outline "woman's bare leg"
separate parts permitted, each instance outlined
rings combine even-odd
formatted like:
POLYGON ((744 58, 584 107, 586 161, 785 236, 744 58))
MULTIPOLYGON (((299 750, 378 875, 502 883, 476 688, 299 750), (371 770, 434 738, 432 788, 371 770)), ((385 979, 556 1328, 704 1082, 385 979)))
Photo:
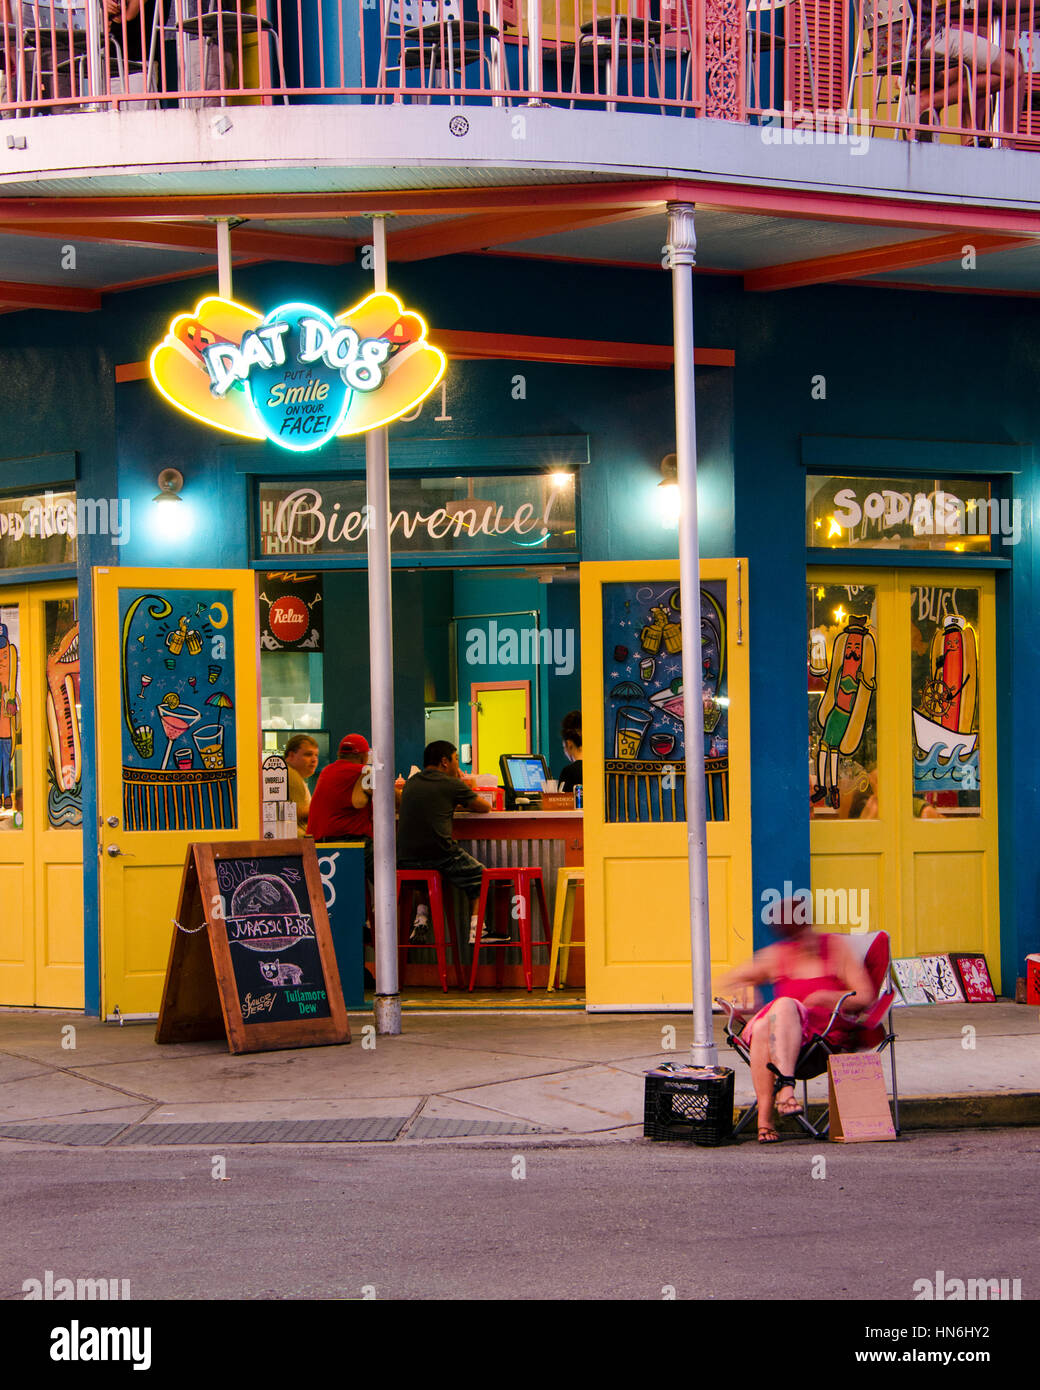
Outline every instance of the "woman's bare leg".
MULTIPOLYGON (((770 1061, 784 1075, 792 1074, 800 1050, 802 1035, 801 1016, 794 999, 781 998, 774 1001, 766 1013, 757 1022, 752 1034, 750 1057, 752 1080, 758 1102, 759 1128, 772 1128, 774 1119, 774 1094, 775 1076, 768 1068, 770 1061)), ((785 1104, 794 1097, 793 1087, 784 1087, 776 1096, 777 1101, 785 1104)))

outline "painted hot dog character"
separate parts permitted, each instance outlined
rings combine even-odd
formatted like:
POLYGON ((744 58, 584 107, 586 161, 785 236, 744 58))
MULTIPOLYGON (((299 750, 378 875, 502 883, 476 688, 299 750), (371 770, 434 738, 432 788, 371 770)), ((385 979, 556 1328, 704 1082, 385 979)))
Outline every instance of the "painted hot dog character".
POLYGON ((837 783, 839 753, 848 756, 855 752, 861 742, 872 694, 876 687, 876 645, 866 617, 850 615, 846 628, 836 639, 833 647, 826 689, 817 711, 816 718, 822 732, 818 753, 818 784, 810 798, 814 804, 829 798, 831 807, 838 809, 841 797, 837 783))
POLYGON ((977 687, 977 658, 974 632, 965 622, 962 617, 947 617, 945 627, 933 637, 930 653, 933 682, 941 682, 944 699, 940 702, 945 708, 937 709, 939 723, 946 729, 962 733, 971 731, 974 723, 977 687))

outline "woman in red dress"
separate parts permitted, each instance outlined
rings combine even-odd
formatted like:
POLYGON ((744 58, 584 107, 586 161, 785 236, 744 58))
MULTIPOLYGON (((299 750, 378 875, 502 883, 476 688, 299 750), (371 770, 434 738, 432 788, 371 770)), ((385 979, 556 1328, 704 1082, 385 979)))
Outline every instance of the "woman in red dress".
POLYGON ((773 1123, 774 1104, 781 1115, 798 1115, 803 1109, 795 1094, 794 1068, 802 1045, 816 1033, 823 1033, 841 996, 854 990, 826 1036, 835 1050, 852 1050, 857 1029, 856 1015, 872 1006, 876 994, 867 972, 841 934, 816 934, 810 924, 792 920, 805 915, 804 904, 783 903, 782 924, 773 929, 785 939, 756 953, 753 959, 729 974, 723 983, 724 988, 772 983, 775 999, 756 1013, 743 1030, 742 1039, 749 1043, 752 1080, 758 1101, 758 1138, 760 1143, 778 1142, 779 1137, 773 1123), (769 1070, 771 1062, 780 1076, 769 1070))

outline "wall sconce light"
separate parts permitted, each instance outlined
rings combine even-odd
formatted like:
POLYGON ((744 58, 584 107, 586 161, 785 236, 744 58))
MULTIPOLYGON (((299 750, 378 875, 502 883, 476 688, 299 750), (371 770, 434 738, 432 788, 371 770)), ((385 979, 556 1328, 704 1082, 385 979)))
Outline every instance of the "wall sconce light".
POLYGON ((176 538, 184 532, 187 521, 188 508, 179 494, 184 484, 183 474, 178 469, 170 467, 162 470, 157 477, 159 491, 152 499, 157 506, 155 518, 158 529, 168 539, 176 538))
POLYGON ((663 525, 669 528, 675 528, 678 524, 680 509, 680 495, 677 476, 677 455, 673 453, 663 457, 660 463, 661 479, 658 485, 659 506, 663 525))
POLYGON ((550 481, 555 488, 559 489, 568 486, 573 480, 573 474, 562 470, 556 470, 550 473, 550 481))

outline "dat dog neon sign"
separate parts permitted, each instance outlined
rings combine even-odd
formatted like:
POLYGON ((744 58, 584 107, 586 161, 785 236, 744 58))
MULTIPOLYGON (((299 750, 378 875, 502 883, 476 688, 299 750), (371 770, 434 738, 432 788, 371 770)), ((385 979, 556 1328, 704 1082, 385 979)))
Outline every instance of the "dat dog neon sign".
POLYGON ((254 439, 268 439, 286 449, 301 451, 317 449, 333 437, 365 433, 412 411, 439 382, 447 365, 443 352, 426 342, 427 326, 419 315, 405 309, 394 294, 380 291, 334 318, 313 304, 285 303, 265 316, 233 301, 210 297, 199 302, 193 314, 175 317, 163 342, 151 353, 150 370, 155 385, 171 404, 203 423, 254 439))

